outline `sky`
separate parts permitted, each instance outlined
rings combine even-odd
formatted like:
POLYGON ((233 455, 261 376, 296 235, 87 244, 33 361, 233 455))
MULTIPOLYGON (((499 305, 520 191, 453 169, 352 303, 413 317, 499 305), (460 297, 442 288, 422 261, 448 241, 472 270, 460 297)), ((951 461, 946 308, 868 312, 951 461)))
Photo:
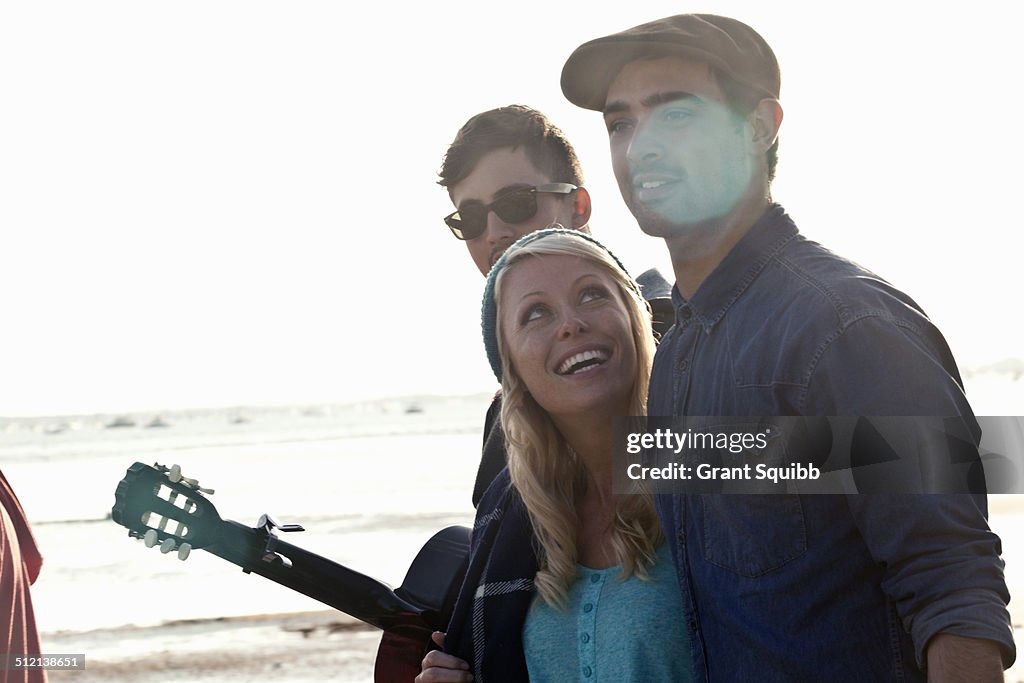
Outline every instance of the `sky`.
POLYGON ((1024 97, 1019 86, 1021 5, 906 2, 800 3, 651 1, 618 6, 579 2, 374 3, 230 1, 174 2, 34 0, 0 7, 0 415, 64 414, 268 404, 339 402, 411 394, 462 394, 496 388, 480 343, 479 304, 484 281, 440 218, 453 210, 435 175, 447 146, 467 117, 514 101, 541 109, 565 131, 580 155, 595 208, 590 225, 635 274, 655 265, 671 273, 663 243, 642 234, 621 201, 611 173, 606 136, 599 114, 571 106, 560 94, 559 75, 567 55, 584 41, 681 11, 724 13, 749 23, 771 43, 781 64, 783 120, 775 195, 807 236, 867 266, 913 296, 943 331, 963 369, 1023 355, 1024 328, 1014 302, 1021 292, 1018 200, 1024 144, 1019 125, 1024 97))

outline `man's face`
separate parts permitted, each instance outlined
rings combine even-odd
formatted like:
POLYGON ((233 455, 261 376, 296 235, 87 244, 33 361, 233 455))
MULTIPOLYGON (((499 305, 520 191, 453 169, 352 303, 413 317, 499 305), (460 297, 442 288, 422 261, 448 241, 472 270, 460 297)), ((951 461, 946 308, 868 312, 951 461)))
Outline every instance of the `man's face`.
MULTIPOLYGON (((548 184, 553 181, 548 174, 538 170, 528 158, 524 148, 497 148, 482 157, 469 175, 451 187, 451 197, 454 205, 460 210, 472 203, 487 205, 504 194, 517 189, 548 184)), ((486 275, 507 247, 524 235, 558 224, 566 228, 574 228, 573 195, 538 193, 536 197, 538 210, 532 218, 516 224, 506 223, 493 211, 488 214, 486 228, 480 236, 465 242, 472 259, 482 274, 486 275)))
POLYGON ((623 198, 645 232, 653 236, 668 237, 684 234, 687 227, 724 218, 736 209, 749 189, 755 172, 758 153, 752 145, 752 130, 746 120, 724 105, 725 97, 705 64, 674 57, 633 61, 624 67, 609 88, 604 114, 609 136, 613 167, 623 198))

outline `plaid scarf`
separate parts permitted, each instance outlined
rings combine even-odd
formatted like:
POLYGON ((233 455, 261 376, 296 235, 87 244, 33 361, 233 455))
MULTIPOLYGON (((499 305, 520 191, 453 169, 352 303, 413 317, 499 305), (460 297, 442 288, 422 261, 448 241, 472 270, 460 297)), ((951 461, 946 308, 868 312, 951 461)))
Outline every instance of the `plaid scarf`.
POLYGON ((469 662, 476 683, 520 682, 528 680, 522 637, 523 624, 534 595, 533 581, 538 569, 538 563, 531 523, 524 505, 517 491, 512 488, 507 467, 497 476, 480 501, 472 535, 469 565, 446 635, 445 651, 469 662))

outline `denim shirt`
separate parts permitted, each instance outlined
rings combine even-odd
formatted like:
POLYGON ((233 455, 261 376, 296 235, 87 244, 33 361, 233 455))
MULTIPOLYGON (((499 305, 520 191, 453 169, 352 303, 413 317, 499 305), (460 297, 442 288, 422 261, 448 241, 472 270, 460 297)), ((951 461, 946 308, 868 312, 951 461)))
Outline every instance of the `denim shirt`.
MULTIPOLYGON (((999 538, 988 529, 985 495, 659 495, 655 499, 677 569, 692 649, 695 680, 828 681, 924 680, 925 649, 931 637, 941 632, 997 641, 1006 667, 1015 657, 999 538)), ((956 365, 942 336, 912 300, 875 275, 802 237, 788 215, 777 204, 767 211, 688 300, 672 290, 677 322, 656 351, 648 409, 652 416, 920 415, 959 416, 970 433, 978 435, 978 426, 963 392, 956 365)))

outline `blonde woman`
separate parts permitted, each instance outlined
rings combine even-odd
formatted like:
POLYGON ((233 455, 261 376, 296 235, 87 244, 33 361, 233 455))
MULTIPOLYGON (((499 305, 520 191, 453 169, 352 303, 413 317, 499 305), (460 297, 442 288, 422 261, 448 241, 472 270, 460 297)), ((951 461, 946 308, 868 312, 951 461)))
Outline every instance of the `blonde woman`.
POLYGON ((654 349, 649 310, 636 285, 616 258, 596 240, 574 231, 548 230, 528 235, 512 246, 491 270, 484 296, 483 331, 488 357, 504 392, 502 419, 508 446, 508 467, 489 488, 478 506, 470 565, 445 641, 445 652, 429 652, 417 681, 615 681, 688 680, 688 640, 678 615, 682 609, 674 568, 649 495, 612 492, 612 418, 645 414, 648 382, 654 349))

